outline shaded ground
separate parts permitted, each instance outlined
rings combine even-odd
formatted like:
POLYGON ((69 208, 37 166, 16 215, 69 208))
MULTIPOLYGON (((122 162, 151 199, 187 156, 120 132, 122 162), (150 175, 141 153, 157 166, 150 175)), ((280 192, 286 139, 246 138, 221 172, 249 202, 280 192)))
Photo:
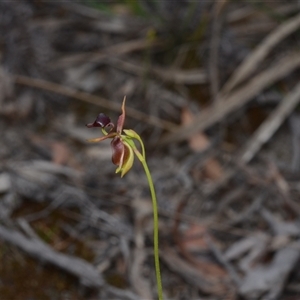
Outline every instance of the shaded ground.
POLYGON ((136 130, 145 141, 149 166, 156 186, 160 216, 160 243, 163 287, 166 299, 299 299, 300 213, 299 193, 300 156, 298 103, 300 99, 299 72, 300 60, 298 40, 300 24, 299 5, 296 1, 271 3, 166 1, 152 2, 93 3, 86 7, 81 4, 19 1, 0 3, 0 40, 1 48, 0 85, 0 299, 157 299, 152 244, 152 208, 147 182, 138 161, 123 179, 115 174, 109 141, 90 145, 86 140, 102 135, 100 130, 86 128, 85 124, 93 121, 101 111, 116 121, 120 113, 122 98, 127 95, 127 117, 125 127, 136 130))

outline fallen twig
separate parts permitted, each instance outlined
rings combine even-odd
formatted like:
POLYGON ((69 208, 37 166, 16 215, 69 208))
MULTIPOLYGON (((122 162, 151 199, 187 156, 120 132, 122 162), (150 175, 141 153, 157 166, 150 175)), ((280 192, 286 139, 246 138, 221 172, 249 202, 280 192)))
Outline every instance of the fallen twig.
MULTIPOLYGON (((160 253, 161 257, 169 267, 172 270, 179 274, 187 281, 191 284, 197 287, 203 291, 207 293, 211 293, 215 295, 225 294, 224 293, 226 289, 225 283, 217 277, 212 276, 208 276, 207 274, 201 272, 186 262, 177 255, 175 251, 170 248, 166 248, 160 253)), ((222 279, 225 280, 226 276, 222 279)))
POLYGON ((162 41, 149 41, 145 39, 140 39, 136 40, 132 40, 113 45, 106 48, 102 49, 97 52, 88 52, 70 55, 67 56, 60 59, 49 67, 54 68, 63 68, 68 67, 84 62, 84 63, 97 62, 116 56, 123 55, 135 51, 143 50, 162 45, 162 41))
MULTIPOLYGON (((28 86, 49 91, 89 103, 99 106, 103 107, 119 112, 119 104, 108 100, 102 97, 93 95, 83 92, 55 83, 40 79, 37 79, 19 75, 15 75, 14 79, 17 84, 28 86)), ((158 118, 154 116, 150 116, 135 109, 128 107, 126 111, 127 115, 133 118, 138 120, 169 131, 173 131, 178 127, 172 123, 158 118)))
POLYGON ((300 14, 299 14, 284 23, 279 26, 266 37, 256 48, 242 63, 235 71, 223 88, 221 92, 223 95, 229 92, 236 86, 244 80, 251 75, 256 68, 274 47, 282 41, 282 40, 295 31, 300 27, 300 14))
POLYGON ((278 299, 284 287, 285 282, 290 273, 296 265, 300 255, 300 251, 295 247, 288 246, 279 250, 274 256, 274 258, 269 265, 260 265, 249 271, 240 287, 240 294, 248 298, 254 299, 258 299, 263 293, 269 293, 262 298, 270 300, 278 299))
POLYGON ((93 266, 87 262, 82 259, 61 253, 54 250, 42 241, 37 239, 29 238, 17 231, 8 229, 0 225, 0 239, 5 241, 18 247, 27 253, 27 254, 44 262, 49 263, 54 265, 79 278, 80 282, 84 285, 90 287, 98 288, 103 285, 103 280, 101 276, 93 266))
POLYGON ((300 66, 300 58, 299 53, 294 53, 284 57, 271 67, 265 71, 264 71, 259 74, 244 86, 226 98, 219 101, 214 105, 202 111, 189 125, 181 127, 174 132, 170 133, 161 139, 161 145, 164 145, 185 140, 197 132, 208 128, 224 118, 229 114, 238 109, 250 101, 255 96, 264 89, 276 81, 282 78, 300 66))
MULTIPOLYGON (((205 72, 201 69, 197 69, 185 70, 170 68, 169 69, 158 67, 151 66, 147 71, 152 75, 158 77, 164 81, 173 83, 178 84, 202 84, 207 83, 207 76, 205 72)), ((117 68, 135 75, 143 76, 145 73, 145 67, 139 64, 136 64, 116 58, 111 58, 106 62, 117 68)))
POLYGON ((226 4, 227 0, 220 0, 215 3, 213 10, 213 15, 211 35, 210 44, 209 67, 209 74, 211 85, 210 83, 211 96, 215 102, 217 95, 219 91, 219 80, 218 59, 220 39, 220 35, 222 26, 222 19, 221 12, 226 4))
POLYGON ((246 144, 241 154, 241 160, 246 163, 248 163, 262 146, 265 143, 269 140, 280 126, 285 120, 292 112, 296 106, 300 101, 300 84, 298 84, 281 102, 277 107, 272 113, 263 123, 253 135, 249 141, 246 144))

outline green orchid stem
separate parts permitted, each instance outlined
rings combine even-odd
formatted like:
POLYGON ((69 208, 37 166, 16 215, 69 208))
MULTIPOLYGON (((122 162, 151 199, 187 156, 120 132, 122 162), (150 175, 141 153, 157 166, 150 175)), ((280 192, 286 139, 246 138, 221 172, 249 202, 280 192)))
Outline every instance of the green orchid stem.
POLYGON ((159 300, 163 300, 163 294, 161 276, 160 269, 159 252, 158 231, 158 209, 155 189, 154 186, 151 174, 146 161, 144 149, 142 141, 140 140, 142 146, 143 154, 143 155, 140 153, 136 147, 133 147, 133 150, 143 166, 148 182, 151 194, 153 209, 154 233, 153 231, 154 243, 154 254, 155 266, 157 285, 158 294, 158 298, 159 300))

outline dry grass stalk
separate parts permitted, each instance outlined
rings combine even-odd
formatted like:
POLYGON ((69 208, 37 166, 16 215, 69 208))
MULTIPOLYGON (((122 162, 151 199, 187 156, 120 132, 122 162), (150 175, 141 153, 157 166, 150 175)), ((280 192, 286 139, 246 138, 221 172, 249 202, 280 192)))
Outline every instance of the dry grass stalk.
POLYGON ((190 125, 185 126, 166 136, 161 140, 161 144, 167 144, 184 140, 188 138, 200 130, 204 130, 215 124, 230 114, 246 104, 263 90, 275 82, 281 79, 300 66, 300 58, 299 53, 292 53, 279 60, 279 61, 267 70, 262 72, 255 77, 244 86, 221 101, 218 101, 215 106, 211 106, 201 112, 190 125))
POLYGON ((300 14, 299 14, 284 23, 279 26, 273 31, 258 45, 235 71, 223 88, 221 92, 221 96, 227 94, 239 84, 250 76, 264 59, 276 45, 277 45, 285 38, 289 35, 296 31, 300 26, 300 14))

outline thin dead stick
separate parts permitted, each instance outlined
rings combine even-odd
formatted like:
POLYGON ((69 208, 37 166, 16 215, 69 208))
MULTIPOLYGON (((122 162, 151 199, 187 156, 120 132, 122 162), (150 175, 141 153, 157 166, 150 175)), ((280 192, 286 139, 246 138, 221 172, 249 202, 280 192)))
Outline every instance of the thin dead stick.
POLYGON ((39 239, 33 238, 29 238, 17 231, 5 228, 5 227, 0 225, 0 239, 16 246, 25 252, 29 255, 41 261, 49 263, 58 267, 75 276, 79 278, 82 284, 89 287, 94 288, 98 288, 103 286, 104 282, 101 274, 99 274, 94 266, 87 262, 82 259, 73 256, 60 253, 54 250, 48 245, 39 239))
POLYGON ((215 278, 217 277, 212 275, 208 276, 206 273, 201 271, 194 266, 190 264, 180 257, 173 248, 169 247, 164 247, 163 251, 160 252, 161 257, 169 268, 173 271, 178 274, 182 277, 189 283, 194 286, 207 293, 217 295, 224 294, 226 288, 224 282, 226 280, 222 281, 215 278))
POLYGON ((227 94, 229 92, 240 83, 252 74, 257 67, 273 48, 280 42, 289 35, 296 31, 300 26, 300 14, 299 14, 284 23, 279 26, 269 34, 243 62, 237 69, 225 85, 221 91, 221 95, 227 94))
MULTIPOLYGON (((120 107, 118 103, 113 102, 101 97, 92 95, 87 93, 76 90, 72 88, 68 87, 41 79, 37 79, 19 75, 14 76, 15 83, 36 88, 45 90, 79 100, 112 110, 119 112, 120 107)), ((133 118, 138 120, 160 128, 170 131, 175 131, 178 126, 172 123, 158 118, 154 116, 150 116, 135 109, 127 107, 127 115, 133 118)))
POLYGON ((151 41, 144 39, 129 41, 110 46, 98 52, 81 53, 67 56, 60 59, 56 62, 50 67, 59 68, 65 68, 65 67, 84 62, 97 62, 109 58, 113 56, 118 56, 133 52, 134 51, 138 51, 162 45, 164 44, 160 41, 151 41))
POLYGON ((177 130, 163 137, 160 143, 163 145, 188 139, 191 136, 197 132, 208 128, 224 118, 229 114, 238 109, 250 101, 255 96, 264 89, 285 76, 300 66, 300 57, 299 53, 294 53, 289 55, 288 55, 279 61, 273 66, 259 74, 247 84, 223 100, 216 103, 216 105, 211 106, 203 111, 194 119, 192 123, 186 126, 183 126, 177 130))
POLYGON ((268 141, 285 120, 292 112, 296 106, 300 101, 300 82, 281 102, 278 106, 272 113, 263 123, 258 129, 247 143, 244 148, 241 154, 241 159, 244 163, 248 163, 254 156, 258 152, 262 145, 268 141))
POLYGON ((74 12, 79 14, 84 17, 86 17, 97 20, 103 18, 107 18, 107 13, 101 10, 93 8, 89 6, 85 5, 82 4, 82 5, 75 2, 67 2, 61 1, 63 2, 54 2, 54 0, 52 4, 51 2, 51 5, 56 4, 60 6, 62 6, 74 12))
POLYGON ((209 73, 211 85, 210 84, 211 95, 215 102, 219 89, 219 82, 218 57, 220 40, 220 36, 222 24, 222 19, 221 12, 226 4, 227 0, 218 0, 215 4, 213 10, 212 32, 211 35, 210 43, 209 66, 209 73))
MULTIPOLYGON (((300 101, 300 84, 298 84, 282 101, 274 111, 267 119, 259 128, 252 137, 250 141, 246 145, 238 157, 238 162, 242 164, 246 164, 250 162, 256 154, 261 148, 264 143, 268 141, 287 117, 292 112, 295 107, 300 101)), ((232 170, 227 170, 226 177, 221 179, 223 180, 219 182, 220 184, 227 183, 236 173, 232 170)), ((299 209, 295 207, 293 203, 288 203, 293 206, 296 212, 299 209)), ((219 186, 216 184, 214 191, 219 186)), ((289 199, 288 197, 285 199, 289 199)))
MULTIPOLYGON (((151 66, 148 71, 152 76, 159 77, 161 80, 177 84, 202 84, 207 83, 207 76, 203 69, 195 69, 187 70, 167 68, 162 68, 154 66, 151 66)), ((145 74, 145 68, 139 64, 126 61, 116 58, 111 58, 105 62, 116 68, 135 75, 142 76, 145 74)))

